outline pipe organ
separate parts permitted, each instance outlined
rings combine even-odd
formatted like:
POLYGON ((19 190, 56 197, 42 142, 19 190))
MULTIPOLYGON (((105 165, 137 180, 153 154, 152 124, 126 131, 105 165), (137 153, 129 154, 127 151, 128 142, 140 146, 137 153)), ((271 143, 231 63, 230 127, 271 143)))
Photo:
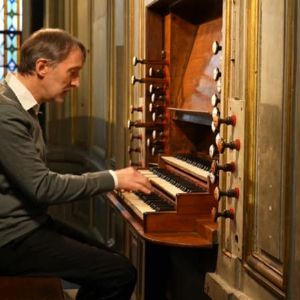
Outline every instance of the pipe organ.
POLYGON ((293 45, 294 29, 286 19, 286 15, 293 16, 295 1, 281 2, 276 7, 271 0, 236 1, 214 0, 148 0, 145 9, 145 56, 139 57, 133 52, 131 87, 141 97, 132 100, 128 123, 128 152, 130 165, 137 167, 152 183, 154 192, 150 195, 127 192, 115 192, 108 195, 111 202, 118 207, 142 245, 143 260, 136 299, 205 299, 206 294, 212 299, 242 299, 248 295, 257 299, 285 299, 288 257, 288 232, 290 224, 285 214, 292 206, 285 200, 292 183, 283 180, 292 168, 289 158, 291 143, 284 143, 292 134, 292 113, 293 101, 291 95, 292 80, 286 74, 293 74, 293 45), (160 275, 160 267, 155 268, 157 257, 169 272, 160 275), (203 248, 213 254, 217 248, 217 261, 213 255, 209 259, 203 257, 203 248), (278 51, 273 51, 270 40, 279 47, 278 51), (207 259, 212 270, 203 268, 207 259), (200 278, 194 285, 193 278, 200 278))

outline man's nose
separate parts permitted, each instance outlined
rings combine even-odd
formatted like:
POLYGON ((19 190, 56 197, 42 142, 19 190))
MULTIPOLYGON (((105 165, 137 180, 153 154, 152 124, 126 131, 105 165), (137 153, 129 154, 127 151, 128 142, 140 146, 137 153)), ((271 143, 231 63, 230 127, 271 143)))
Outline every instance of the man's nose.
POLYGON ((80 85, 80 76, 76 76, 78 77, 72 79, 71 82, 71 86, 74 87, 79 87, 80 85))

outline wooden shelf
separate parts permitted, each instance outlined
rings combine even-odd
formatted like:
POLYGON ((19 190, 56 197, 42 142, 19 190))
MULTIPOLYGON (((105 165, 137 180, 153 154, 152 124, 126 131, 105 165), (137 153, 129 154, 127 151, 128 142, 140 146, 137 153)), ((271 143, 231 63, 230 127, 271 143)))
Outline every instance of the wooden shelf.
POLYGON ((175 108, 168 108, 169 111, 174 112, 174 115, 172 119, 175 121, 180 121, 187 122, 195 124, 210 126, 212 121, 212 117, 210 113, 197 111, 195 110, 191 110, 175 108))

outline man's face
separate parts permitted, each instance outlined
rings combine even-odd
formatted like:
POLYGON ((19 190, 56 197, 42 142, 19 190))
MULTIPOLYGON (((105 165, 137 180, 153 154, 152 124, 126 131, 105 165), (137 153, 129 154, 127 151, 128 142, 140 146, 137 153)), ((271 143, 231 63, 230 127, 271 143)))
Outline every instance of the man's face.
POLYGON ((80 71, 84 63, 84 59, 81 50, 78 48, 72 50, 66 59, 61 62, 57 64, 52 66, 50 65, 47 73, 44 79, 44 101, 48 102, 53 101, 60 103, 63 102, 66 95, 71 89, 80 85, 80 71))

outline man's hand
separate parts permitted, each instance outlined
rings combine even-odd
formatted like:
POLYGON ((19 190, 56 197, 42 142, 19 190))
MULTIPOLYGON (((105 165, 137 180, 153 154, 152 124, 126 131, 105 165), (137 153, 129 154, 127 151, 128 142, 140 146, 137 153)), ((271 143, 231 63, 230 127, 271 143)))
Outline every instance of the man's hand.
POLYGON ((150 193, 152 189, 150 181, 144 176, 142 174, 132 167, 127 167, 127 168, 116 170, 115 173, 118 179, 118 189, 122 189, 130 191, 141 191, 147 194, 149 194, 150 193))

